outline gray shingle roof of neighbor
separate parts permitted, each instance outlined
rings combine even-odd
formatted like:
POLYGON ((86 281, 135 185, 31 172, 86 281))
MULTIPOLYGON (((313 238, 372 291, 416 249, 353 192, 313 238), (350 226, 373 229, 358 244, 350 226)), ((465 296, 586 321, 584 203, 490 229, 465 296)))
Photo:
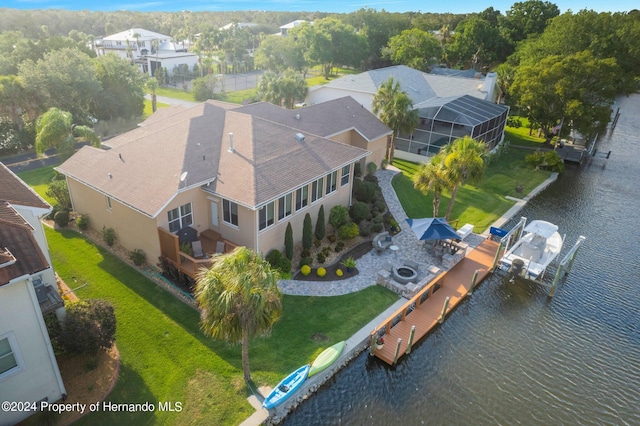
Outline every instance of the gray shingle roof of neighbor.
POLYGON ((487 93, 480 90, 483 84, 482 80, 430 74, 403 65, 399 65, 368 71, 363 73, 345 76, 334 80, 322 86, 318 86, 318 90, 327 87, 366 93, 375 94, 379 87, 391 77, 400 82, 401 90, 405 91, 415 105, 439 97, 450 97, 468 95, 485 100, 487 93))
POLYGON ((239 112, 243 112, 308 132, 323 137, 328 137, 343 132, 347 129, 355 129, 370 142, 391 133, 391 130, 374 115, 351 97, 346 96, 294 110, 284 109, 269 103, 263 102, 252 104, 235 109, 239 112))
POLYGON ((368 151, 333 141, 306 131, 244 112, 239 109, 226 109, 213 102, 206 102, 190 108, 178 108, 172 113, 163 113, 164 120, 147 120, 143 126, 110 140, 110 151, 86 146, 57 168, 61 172, 151 217, 155 217, 179 192, 208 183, 207 190, 251 208, 256 208, 282 194, 367 155, 368 151), (233 134, 233 152, 230 152, 229 132, 233 134), (295 140, 296 133, 302 133, 305 137, 303 141, 295 140))

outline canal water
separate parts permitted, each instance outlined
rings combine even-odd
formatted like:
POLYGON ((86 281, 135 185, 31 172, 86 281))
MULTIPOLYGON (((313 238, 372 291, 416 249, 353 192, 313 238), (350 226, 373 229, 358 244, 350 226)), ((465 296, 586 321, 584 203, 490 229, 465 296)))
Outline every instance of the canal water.
POLYGON ((640 94, 617 99, 622 114, 615 130, 601 139, 598 151, 613 151, 609 160, 595 159, 590 165, 570 166, 556 182, 527 205, 521 214, 529 219, 541 219, 556 223, 567 236, 563 255, 581 234, 588 238, 579 253, 571 273, 552 299, 547 298, 547 288, 524 282, 509 283, 499 276, 491 276, 438 327, 396 366, 390 367, 364 353, 333 377, 330 382, 287 417, 284 425, 558 425, 640 425, 640 94))

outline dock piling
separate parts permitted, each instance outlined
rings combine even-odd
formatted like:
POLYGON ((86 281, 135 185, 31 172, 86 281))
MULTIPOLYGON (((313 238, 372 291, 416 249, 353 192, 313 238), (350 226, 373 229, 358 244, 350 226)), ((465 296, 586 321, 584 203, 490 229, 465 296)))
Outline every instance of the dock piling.
POLYGON ((475 287, 479 271, 479 270, 476 269, 472 277, 471 284, 469 290, 467 294, 470 296, 473 294, 473 291, 475 287))
POLYGON ((397 362, 399 354, 402 341, 402 339, 400 338, 398 338, 394 356, 393 363, 394 365, 397 362))
POLYGON ((440 322, 438 323, 443 323, 443 322, 445 318, 450 298, 451 297, 447 296, 444 302, 444 303, 441 315, 438 321, 440 322))
POLYGON ((408 341, 407 349, 406 350, 406 354, 410 354, 412 347, 412 345, 416 329, 416 325, 412 325, 408 341))

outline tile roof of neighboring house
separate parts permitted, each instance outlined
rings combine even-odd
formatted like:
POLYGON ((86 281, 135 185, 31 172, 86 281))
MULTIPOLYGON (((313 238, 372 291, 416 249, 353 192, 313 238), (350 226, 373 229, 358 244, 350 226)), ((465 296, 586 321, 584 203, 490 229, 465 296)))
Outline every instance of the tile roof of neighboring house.
POLYGON ((341 98, 320 103, 296 110, 287 110, 265 102, 251 104, 235 110, 246 113, 280 123, 324 137, 330 137, 351 128, 355 129, 370 142, 393 132, 374 115, 351 97, 346 96, 341 98))
POLYGON ((181 107, 172 112, 163 112, 163 120, 149 119, 139 128, 110 140, 111 149, 107 151, 91 147, 84 147, 57 168, 63 173, 151 217, 155 217, 178 192, 197 186, 209 184, 208 190, 252 208, 258 206, 315 178, 365 156, 367 151, 329 140, 299 129, 236 110, 228 110, 211 101, 189 108, 181 107), (234 152, 229 152, 229 133, 233 133, 234 152), (306 136, 303 142, 296 141, 295 135, 302 132, 306 136), (181 178, 186 171, 186 178, 181 182, 181 178))
POLYGON ((0 202, 0 286, 8 283, 12 280, 27 274, 31 275, 47 268, 49 265, 38 245, 33 234, 33 229, 11 205, 7 202, 0 202))
POLYGON ((49 204, 45 201, 2 163, 0 163, 0 201, 5 201, 11 204, 44 209, 48 210, 50 208, 49 204))
POLYGON ((414 106, 421 103, 437 97, 453 97, 465 95, 470 95, 482 99, 487 98, 487 93, 481 91, 483 84, 481 80, 430 74, 402 65, 367 71, 363 73, 345 76, 334 80, 324 85, 311 88, 310 91, 319 90, 326 88, 331 88, 364 93, 375 94, 379 87, 391 77, 400 82, 401 89, 412 99, 414 106))

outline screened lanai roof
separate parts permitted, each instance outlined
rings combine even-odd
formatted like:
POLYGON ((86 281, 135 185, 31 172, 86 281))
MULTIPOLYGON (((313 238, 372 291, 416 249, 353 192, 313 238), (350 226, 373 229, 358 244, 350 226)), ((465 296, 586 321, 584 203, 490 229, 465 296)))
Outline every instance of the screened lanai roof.
POLYGON ((432 99, 414 106, 419 110, 419 116, 443 122, 447 122, 464 125, 475 126, 490 120, 501 115, 508 110, 508 107, 491 103, 468 95, 465 95, 457 97, 443 98, 432 99))

